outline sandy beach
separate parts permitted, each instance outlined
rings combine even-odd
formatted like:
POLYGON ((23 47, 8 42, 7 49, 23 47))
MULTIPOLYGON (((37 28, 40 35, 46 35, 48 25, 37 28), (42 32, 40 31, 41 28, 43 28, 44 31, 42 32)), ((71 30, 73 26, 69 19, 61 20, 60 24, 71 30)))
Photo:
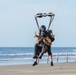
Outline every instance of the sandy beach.
POLYGON ((29 65, 21 65, 7 66, 0 66, 0 75, 76 75, 76 63, 57 63, 59 64, 54 64, 54 66, 50 66, 50 64, 39 64, 36 66, 32 66, 31 64, 29 65))

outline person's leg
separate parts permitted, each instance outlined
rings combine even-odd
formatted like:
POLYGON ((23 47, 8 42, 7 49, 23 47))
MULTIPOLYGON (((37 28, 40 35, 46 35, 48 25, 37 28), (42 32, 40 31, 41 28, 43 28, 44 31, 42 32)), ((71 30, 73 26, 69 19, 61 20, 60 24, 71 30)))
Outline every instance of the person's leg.
POLYGON ((51 48, 49 45, 47 50, 50 62, 50 65, 53 66, 53 61, 52 57, 51 48))
POLYGON ((38 58, 40 53, 41 47, 36 44, 35 46, 34 55, 33 60, 34 58, 34 62, 32 66, 38 65, 37 64, 38 58))
POLYGON ((39 47, 36 43, 35 46, 34 51, 34 55, 33 59, 37 58, 38 56, 38 49, 39 47))
POLYGON ((41 60, 44 53, 42 51, 39 56, 39 60, 40 58, 41 60))
POLYGON ((34 66, 38 64, 37 62, 37 58, 35 58, 34 61, 35 62, 31 65, 34 66))
POLYGON ((51 66, 53 66, 53 64, 52 55, 49 55, 50 63, 51 66))
POLYGON ((44 54, 44 52, 45 54, 47 49, 46 48, 42 48, 42 50, 39 56, 39 59, 42 59, 42 57, 44 54))
POLYGON ((43 44, 41 52, 39 56, 39 59, 42 59, 42 57, 44 54, 44 52, 45 54, 47 50, 47 46, 44 44, 43 44))

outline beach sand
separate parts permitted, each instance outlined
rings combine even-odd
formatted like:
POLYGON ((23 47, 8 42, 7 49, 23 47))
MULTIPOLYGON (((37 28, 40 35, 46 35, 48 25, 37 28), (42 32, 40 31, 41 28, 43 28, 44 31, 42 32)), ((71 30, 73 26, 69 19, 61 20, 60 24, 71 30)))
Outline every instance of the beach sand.
POLYGON ((21 65, 7 66, 0 66, 0 75, 76 75, 76 62, 74 63, 62 63, 54 64, 54 66, 50 66, 50 64, 39 64, 36 66, 32 66, 32 64, 28 65, 21 65))

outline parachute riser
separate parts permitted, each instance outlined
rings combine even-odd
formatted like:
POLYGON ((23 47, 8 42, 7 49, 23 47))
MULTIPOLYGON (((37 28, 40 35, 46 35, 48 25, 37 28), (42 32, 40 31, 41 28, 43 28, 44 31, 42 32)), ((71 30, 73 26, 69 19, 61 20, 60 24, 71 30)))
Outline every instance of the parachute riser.
POLYGON ((49 16, 50 17, 50 21, 48 27, 48 31, 50 28, 50 27, 55 15, 52 13, 47 13, 49 14, 43 13, 39 13, 35 15, 35 18, 38 29, 39 29, 39 26, 37 18, 40 18, 49 16))
POLYGON ((50 18, 49 27, 48 25, 48 30, 49 30, 52 22, 54 18, 54 16, 51 16, 50 18))
POLYGON ((39 26, 37 18, 35 17, 36 23, 39 30, 39 26))

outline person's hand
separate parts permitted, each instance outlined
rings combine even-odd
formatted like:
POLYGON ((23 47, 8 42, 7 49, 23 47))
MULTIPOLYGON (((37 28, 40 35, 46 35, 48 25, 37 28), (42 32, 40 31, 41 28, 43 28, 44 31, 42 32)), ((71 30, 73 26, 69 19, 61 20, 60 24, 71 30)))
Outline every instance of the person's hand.
POLYGON ((56 36, 53 34, 51 34, 52 38, 54 38, 56 36))
POLYGON ((37 35, 35 31, 34 37, 34 39, 37 35))
POLYGON ((38 38, 39 37, 36 33, 35 31, 34 38, 37 37, 38 38))
POLYGON ((43 40, 44 44, 46 41, 45 37, 43 40))
POLYGON ((52 44, 50 38, 47 37, 43 39, 43 41, 46 45, 50 46, 52 44))

